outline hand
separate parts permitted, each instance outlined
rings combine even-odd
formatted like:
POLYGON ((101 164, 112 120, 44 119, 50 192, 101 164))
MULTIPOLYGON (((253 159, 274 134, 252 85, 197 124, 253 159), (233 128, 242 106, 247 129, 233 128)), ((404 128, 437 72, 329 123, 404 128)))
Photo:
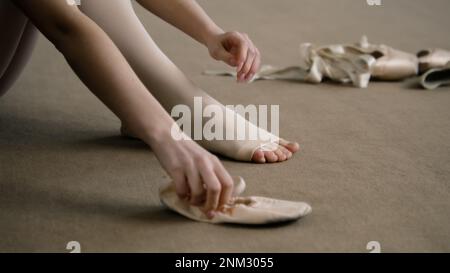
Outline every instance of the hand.
POLYGON ((176 192, 181 199, 188 199, 191 204, 197 206, 201 206, 208 218, 213 218, 217 210, 221 210, 231 199, 233 190, 233 180, 221 163, 218 158, 207 151, 192 140, 175 140, 171 135, 167 135, 154 142, 151 146, 160 162, 175 184, 176 192))
POLYGON ((246 82, 250 81, 259 69, 261 62, 260 52, 254 45, 246 33, 234 32, 227 32, 222 34, 214 35, 208 40, 206 44, 210 54, 214 59, 223 61, 231 66, 236 67, 237 75, 237 82, 246 82))

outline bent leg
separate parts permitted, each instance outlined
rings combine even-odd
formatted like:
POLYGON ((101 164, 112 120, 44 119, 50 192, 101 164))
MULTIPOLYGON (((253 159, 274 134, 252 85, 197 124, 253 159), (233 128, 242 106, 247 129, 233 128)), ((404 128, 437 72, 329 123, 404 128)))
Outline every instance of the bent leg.
POLYGON ((38 32, 32 23, 28 22, 26 26, 21 39, 19 43, 15 53, 9 65, 4 73, 0 79, 0 96, 6 92, 15 82, 19 77, 28 62, 30 58, 36 42, 38 36, 38 32))
MULTIPOLYGON (((137 17, 129 0, 98 0, 82 2, 81 10, 101 27, 111 38, 119 48, 141 80, 164 107, 169 112, 173 106, 180 104, 187 105, 193 109, 194 97, 202 97, 204 106, 215 105, 221 108, 224 116, 231 113, 225 107, 191 82, 157 46, 137 17)), ((286 142, 281 139, 279 144, 263 141, 259 140, 203 140, 199 142, 202 146, 211 151, 237 160, 263 162, 273 162, 286 160, 298 149, 297 144, 286 142), (272 149, 269 151, 263 151, 262 147, 272 149)), ((258 131, 258 135, 273 136, 266 131, 246 121, 243 117, 232 112, 233 117, 237 120, 234 124, 241 122, 245 123, 248 130, 258 131)), ((224 123, 223 131, 234 129, 228 127, 235 126, 224 123)))
POLYGON ((0 44, 0 96, 6 92, 20 73, 21 69, 25 64, 30 54, 33 45, 33 41, 35 36, 32 25, 26 16, 8 0, 2 0, 0 3, 0 36, 3 40, 0 44))

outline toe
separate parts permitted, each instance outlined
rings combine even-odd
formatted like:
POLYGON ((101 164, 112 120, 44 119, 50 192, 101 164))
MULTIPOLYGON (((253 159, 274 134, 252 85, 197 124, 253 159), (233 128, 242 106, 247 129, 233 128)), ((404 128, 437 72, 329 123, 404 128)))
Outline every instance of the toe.
POLYGON ((273 152, 277 155, 278 159, 279 162, 287 160, 286 159, 286 155, 279 149, 278 149, 273 152))
POLYGON ((298 143, 291 142, 285 141, 287 140, 280 139, 279 144, 275 143, 270 147, 265 147, 265 149, 258 149, 254 152, 252 157, 252 161, 256 163, 272 163, 285 161, 292 157, 293 153, 297 152, 299 148, 298 143))
POLYGON ((266 161, 272 163, 276 162, 278 161, 278 157, 274 152, 270 151, 265 151, 264 153, 266 161))
POLYGON ((265 157, 264 152, 258 149, 258 150, 255 151, 252 158, 252 161, 258 163, 265 163, 266 161, 265 157))
POLYGON ((280 146, 280 149, 286 157, 286 159, 290 159, 292 156, 292 152, 289 151, 289 150, 282 146, 280 146))
POLYGON ((290 142, 283 139, 280 139, 279 144, 284 147, 292 153, 294 153, 298 151, 299 149, 300 148, 298 143, 296 142, 290 142))

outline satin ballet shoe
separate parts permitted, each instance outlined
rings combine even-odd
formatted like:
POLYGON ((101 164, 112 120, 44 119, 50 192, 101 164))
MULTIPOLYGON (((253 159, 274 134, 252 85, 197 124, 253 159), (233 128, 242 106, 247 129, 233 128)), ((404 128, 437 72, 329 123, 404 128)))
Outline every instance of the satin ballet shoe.
POLYGON ((423 74, 420 78, 420 82, 423 88, 430 90, 438 88, 438 87, 446 85, 450 85, 450 62, 448 62, 444 67, 440 68, 434 68, 429 70, 423 74))
POLYGON ((232 224, 262 225, 296 220, 309 214, 312 210, 308 203, 279 200, 270 198, 254 196, 244 197, 239 196, 245 189, 245 181, 240 177, 234 178, 234 188, 233 197, 230 203, 223 208, 215 213, 214 217, 210 219, 204 213, 200 207, 193 206, 186 200, 180 199, 176 193, 173 182, 160 188, 160 198, 162 203, 170 209, 190 219, 197 221, 215 224, 223 224, 227 223, 232 224))
POLYGON ((380 80, 394 81, 395 80, 401 80, 418 75, 418 59, 415 55, 395 49, 386 45, 374 45, 369 43, 367 37, 363 36, 360 42, 354 46, 350 45, 344 47, 348 50, 358 51, 364 54, 368 54, 374 57, 376 60, 371 73, 373 78, 380 80))
POLYGON ((450 63, 450 51, 444 50, 445 49, 440 49, 436 48, 438 49, 428 49, 422 50, 417 53, 417 56, 419 60, 419 73, 422 74, 431 69, 436 68, 441 68, 445 66, 449 61, 450 63))
MULTIPOLYGON (((291 66, 279 68, 271 65, 262 65, 260 69, 249 82, 253 82, 259 80, 283 80, 302 81, 312 83, 321 83, 323 76, 321 70, 323 69, 319 67, 320 62, 317 56, 312 56, 312 52, 310 49, 311 44, 304 44, 300 46, 300 66, 291 66)), ((204 70, 203 75, 223 76, 237 77, 237 72, 233 70, 204 70)))
POLYGON ((358 54, 346 49, 341 45, 330 45, 332 46, 321 47, 316 50, 316 54, 320 56, 321 64, 321 69, 324 76, 335 81, 345 83, 351 83, 357 87, 362 88, 366 88, 370 80, 372 68, 375 64, 375 60, 372 56, 365 54, 358 54))

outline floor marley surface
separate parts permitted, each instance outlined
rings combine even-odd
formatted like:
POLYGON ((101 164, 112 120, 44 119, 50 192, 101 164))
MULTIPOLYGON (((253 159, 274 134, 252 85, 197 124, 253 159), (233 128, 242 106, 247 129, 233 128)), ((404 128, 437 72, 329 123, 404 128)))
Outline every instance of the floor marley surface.
MULTIPOLYGON (((333 84, 312 85, 293 82, 267 81, 238 86, 231 78, 201 76, 203 69, 216 69, 226 67, 209 59, 206 49, 139 7, 135 7, 146 27, 165 52, 199 85, 223 102, 229 104, 280 104, 281 133, 285 138, 299 141, 303 150, 289 161, 281 164, 259 165, 228 161, 224 163, 233 175, 241 175, 247 180, 247 194, 309 202, 314 209, 311 215, 293 224, 258 228, 212 225, 190 221, 163 208, 158 198, 159 182, 168 180, 153 153, 141 142, 119 138, 119 122, 79 81, 53 46, 41 36, 30 64, 14 87, 0 99, 0 251, 66 252, 67 241, 79 241, 83 251, 193 252, 255 252, 366 251, 368 241, 379 241, 384 252, 411 251, 450 251, 450 87, 430 92, 414 88, 409 82, 391 83, 374 82, 365 90, 333 84)), ((312 42, 320 44, 357 41, 365 33, 372 42, 382 42, 414 53, 421 49, 436 47, 450 48, 450 39, 448 34, 450 1, 446 0, 407 0, 383 1, 380 7, 367 6, 366 1, 290 0, 198 1, 224 29, 247 32, 261 50, 264 63, 275 65, 295 64, 299 43, 312 42)))

